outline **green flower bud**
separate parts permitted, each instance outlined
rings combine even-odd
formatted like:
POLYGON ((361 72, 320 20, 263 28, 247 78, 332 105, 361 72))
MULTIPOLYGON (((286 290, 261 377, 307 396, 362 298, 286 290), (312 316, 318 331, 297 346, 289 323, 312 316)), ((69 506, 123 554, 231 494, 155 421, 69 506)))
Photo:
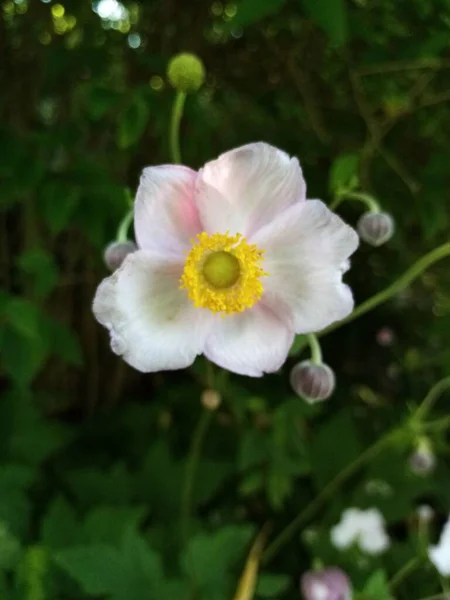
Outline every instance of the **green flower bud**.
POLYGON ((169 63, 167 70, 167 76, 171 84, 177 91, 187 93, 196 91, 203 85, 205 78, 205 70, 202 60, 195 55, 190 53, 181 53, 172 58, 169 63))

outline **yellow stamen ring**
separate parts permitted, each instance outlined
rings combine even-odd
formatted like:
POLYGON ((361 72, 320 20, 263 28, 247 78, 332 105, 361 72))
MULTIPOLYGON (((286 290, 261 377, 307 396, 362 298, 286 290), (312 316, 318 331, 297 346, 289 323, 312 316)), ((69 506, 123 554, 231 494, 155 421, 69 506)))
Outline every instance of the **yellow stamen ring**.
POLYGON ((196 307, 207 308, 213 312, 229 314, 241 312, 255 304, 262 297, 263 287, 260 278, 267 275, 261 267, 263 251, 259 250, 256 245, 249 245, 241 234, 233 235, 217 233, 210 235, 202 231, 197 237, 187 257, 180 283, 180 287, 186 289, 189 297, 196 307))

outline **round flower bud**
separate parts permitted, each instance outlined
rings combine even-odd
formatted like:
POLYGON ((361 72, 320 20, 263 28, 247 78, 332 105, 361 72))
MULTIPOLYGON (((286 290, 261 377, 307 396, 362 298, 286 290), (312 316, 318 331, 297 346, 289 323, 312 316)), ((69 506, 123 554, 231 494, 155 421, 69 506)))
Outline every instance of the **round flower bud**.
POLYGON ((419 520, 423 523, 428 523, 433 519, 434 515, 434 511, 432 507, 428 505, 424 504, 417 507, 417 516, 419 520))
POLYGON ((202 60, 195 55, 190 53, 181 53, 172 58, 169 63, 167 70, 167 76, 171 84, 177 91, 187 93, 196 91, 203 85, 205 78, 205 70, 202 60))
POLYGON ((367 212, 361 216, 357 224, 357 230, 361 238, 362 239, 369 244, 376 247, 381 245, 388 241, 393 235, 395 227, 393 218, 388 213, 367 212))
POLYGON ((409 458, 409 465, 411 470, 414 474, 424 476, 430 474, 434 469, 436 465, 436 458, 428 441, 425 439, 420 441, 416 448, 409 458))
POLYGON ((352 595, 351 587, 351 583, 349 578, 344 571, 336 567, 331 567, 322 570, 310 571, 302 575, 300 583, 302 594, 305 600, 350 600, 352 595))
POLYGON ((207 389, 203 391, 201 398, 202 405, 209 410, 214 411, 220 406, 221 402, 221 395, 215 390, 211 389, 207 389))
POLYGON ((104 252, 104 261, 109 270, 112 272, 119 268, 128 254, 135 252, 137 250, 137 246, 134 242, 130 241, 122 242, 115 241, 108 245, 104 252))
POLYGON ((381 346, 386 347, 392 346, 395 340, 395 334, 393 330, 389 327, 382 327, 377 331, 376 335, 376 339, 377 343, 381 346))
POLYGON ((290 383, 295 393, 311 404, 315 402, 327 399, 332 395, 335 387, 335 375, 331 368, 325 364, 315 364, 308 360, 299 363, 293 367, 290 376, 290 383))

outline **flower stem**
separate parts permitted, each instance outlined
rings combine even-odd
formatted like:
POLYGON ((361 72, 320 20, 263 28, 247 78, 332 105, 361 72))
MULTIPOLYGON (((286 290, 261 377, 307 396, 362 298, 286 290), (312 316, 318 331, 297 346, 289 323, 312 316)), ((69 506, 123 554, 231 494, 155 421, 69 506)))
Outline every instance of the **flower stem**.
POLYGON ((311 359, 312 363, 318 365, 322 364, 322 356, 320 344, 316 335, 314 334, 306 334, 307 340, 310 347, 311 355, 311 359))
POLYGON ((402 275, 388 287, 373 296, 355 308, 353 312, 346 318, 329 326, 318 334, 320 336, 324 335, 338 328, 339 327, 352 321, 390 299, 408 286, 413 281, 421 275, 424 271, 435 263, 444 258, 450 256, 450 243, 445 243, 422 257, 415 263, 402 275))
POLYGON ((186 545, 189 538, 189 527, 192 514, 192 498, 196 474, 206 433, 214 411, 204 409, 195 429, 186 465, 185 475, 181 501, 181 523, 182 539, 186 545))
POLYGON ((416 421, 421 421, 425 418, 441 395, 443 393, 450 387, 450 376, 449 376, 442 379, 435 384, 429 391, 415 413, 413 417, 416 421))
POLYGON ((386 434, 369 447, 330 481, 322 490, 297 516, 276 538, 268 547, 263 556, 263 560, 264 564, 268 563, 279 551, 284 544, 288 542, 305 523, 314 516, 317 512, 355 472, 370 460, 376 456, 398 436, 401 430, 395 429, 386 434))
POLYGON ((391 591, 395 590, 402 582, 422 564, 422 558, 417 556, 410 559, 392 578, 389 584, 391 591))
POLYGON ((180 124, 183 113, 184 106, 186 98, 186 93, 178 91, 175 96, 172 111, 170 129, 170 149, 172 161, 177 164, 181 164, 181 159, 179 135, 180 124))
POLYGON ((116 239, 119 242, 126 242, 128 238, 128 231, 134 215, 134 211, 132 208, 125 216, 122 220, 120 224, 117 232, 116 239))
POLYGON ((380 212, 380 206, 374 198, 368 194, 360 192, 345 191, 337 195, 337 196, 330 206, 330 210, 335 210, 343 201, 348 200, 360 201, 366 205, 370 212, 380 212))

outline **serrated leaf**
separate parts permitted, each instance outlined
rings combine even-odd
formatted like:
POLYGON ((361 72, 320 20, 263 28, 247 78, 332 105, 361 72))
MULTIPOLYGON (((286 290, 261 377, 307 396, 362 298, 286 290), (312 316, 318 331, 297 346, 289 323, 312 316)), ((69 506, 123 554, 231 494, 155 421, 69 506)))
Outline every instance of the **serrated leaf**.
POLYGON ((71 219, 75 212, 80 201, 80 190, 70 182, 56 180, 52 180, 45 183, 39 194, 39 203, 42 215, 50 231, 54 236, 67 227, 71 219))
POLYGON ((80 503, 85 506, 91 506, 101 504, 106 504, 119 506, 124 505, 130 502, 134 487, 134 482, 131 475, 123 463, 119 463, 107 470, 102 470, 90 467, 79 469, 67 474, 67 482, 80 503))
POLYGON ((81 366, 83 363, 83 355, 80 343, 76 334, 66 324, 46 315, 42 323, 41 330, 47 341, 50 352, 66 363, 75 366, 81 366))
POLYGON ((31 468, 20 465, 11 464, 0 468, 0 490, 8 490, 7 494, 0 494, 0 521, 4 521, 7 525, 12 534, 21 537, 27 529, 31 506, 28 498, 27 491, 34 479, 35 475, 35 471, 31 468))
POLYGON ((340 154, 333 162, 330 170, 329 187, 331 193, 335 194, 344 189, 352 189, 358 186, 359 168, 359 155, 355 153, 340 154))
POLYGON ((131 507, 101 506, 93 509, 87 516, 84 523, 84 533, 87 541, 98 543, 105 543, 117 546, 124 537, 126 531, 136 529, 146 516, 148 511, 146 507, 131 507))
POLYGON ((30 277, 32 283, 34 295, 39 298, 45 298, 52 292, 57 283, 58 277, 58 269, 53 258, 48 252, 41 248, 33 248, 21 254, 18 261, 19 267, 26 275, 30 277))
POLYGON ((321 425, 312 440, 311 445, 311 470, 319 490, 344 468, 357 458, 358 458, 362 450, 360 441, 357 434, 351 409, 344 409, 321 425), (339 440, 339 443, 334 443, 333 440, 339 440))
POLYGON ((55 550, 61 549, 75 545, 80 542, 80 526, 74 510, 70 504, 60 495, 49 505, 48 509, 41 522, 41 540, 44 545, 55 550))
POLYGON ((232 568, 236 562, 242 560, 242 555, 247 545, 254 534, 254 528, 249 526, 239 526, 229 525, 214 533, 198 533, 190 540, 186 553, 182 558, 183 570, 188 576, 193 569, 200 587, 207 598, 214 597, 218 590, 223 594, 230 596, 233 587, 232 568))
POLYGON ((311 17, 325 32, 333 44, 340 46, 346 42, 348 37, 348 21, 347 8, 345 0, 301 0, 304 7, 307 12, 311 17))
POLYGON ((143 134, 147 125, 149 114, 149 109, 147 100, 143 95, 136 92, 130 103, 120 117, 116 137, 117 144, 119 148, 124 149, 128 148, 137 142, 143 134))
POLYGON ((55 562, 68 573, 78 583, 85 593, 94 595, 109 594, 121 589, 125 585, 126 577, 122 557, 118 550, 110 546, 103 544, 79 546, 60 551, 54 555, 55 562))
POLYGON ((392 597, 390 591, 389 586, 389 582, 386 573, 382 570, 376 570, 369 578, 364 587, 363 592, 364 598, 367 598, 367 600, 391 600, 392 597))
POLYGON ((291 577, 284 574, 278 574, 264 573, 259 576, 256 589, 256 596, 262 598, 275 598, 287 591, 291 585, 291 577))

